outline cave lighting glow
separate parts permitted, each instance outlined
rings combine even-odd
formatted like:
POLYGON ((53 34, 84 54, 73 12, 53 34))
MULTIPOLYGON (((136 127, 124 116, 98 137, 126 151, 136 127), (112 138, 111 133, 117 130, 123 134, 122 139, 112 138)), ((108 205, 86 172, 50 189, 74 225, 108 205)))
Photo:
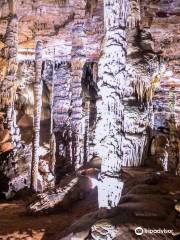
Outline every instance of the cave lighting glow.
POLYGON ((117 206, 120 200, 124 183, 118 178, 113 177, 109 176, 103 176, 103 178, 99 180, 98 180, 94 178, 90 178, 91 184, 91 189, 93 189, 97 187, 98 191, 98 198, 99 208, 103 208, 110 209, 117 206))

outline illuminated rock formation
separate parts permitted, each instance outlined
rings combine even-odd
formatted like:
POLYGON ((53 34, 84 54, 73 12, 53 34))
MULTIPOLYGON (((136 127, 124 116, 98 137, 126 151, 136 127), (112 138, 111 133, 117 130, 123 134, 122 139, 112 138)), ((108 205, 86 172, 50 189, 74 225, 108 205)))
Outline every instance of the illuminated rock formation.
POLYGON ((97 102, 97 117, 95 150, 95 154, 102 158, 101 173, 103 176, 98 188, 99 207, 105 207, 110 208, 117 204, 120 199, 123 183, 119 184, 119 180, 117 180, 121 167, 123 159, 122 151, 121 147, 122 143, 122 136, 120 135, 122 127, 123 106, 122 101, 123 94, 126 78, 126 67, 125 69, 127 46, 125 28, 128 9, 127 8, 127 3, 124 1, 118 3, 117 1, 104 1, 104 14, 105 30, 106 32, 102 52, 102 56, 99 63, 99 78, 98 83, 99 93, 98 91, 99 98, 97 102), (107 185, 109 186, 107 190, 107 185))

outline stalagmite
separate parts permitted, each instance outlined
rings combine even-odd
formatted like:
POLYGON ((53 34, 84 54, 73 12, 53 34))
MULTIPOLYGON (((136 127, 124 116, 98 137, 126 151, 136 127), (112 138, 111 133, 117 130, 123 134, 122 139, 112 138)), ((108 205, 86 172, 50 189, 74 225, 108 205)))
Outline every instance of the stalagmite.
POLYGON ((42 71, 42 53, 43 47, 42 42, 38 41, 36 47, 35 64, 36 62, 35 69, 35 73, 34 92, 34 119, 33 134, 32 157, 31 176, 31 186, 32 190, 37 191, 38 191, 37 181, 38 173, 39 155, 39 151, 40 131, 40 122, 41 116, 42 96, 42 81, 41 77, 42 71))
POLYGON ((129 28, 133 28, 137 26, 139 21, 140 21, 141 18, 140 13, 140 5, 139 0, 130 0, 129 7, 130 8, 128 12, 129 12, 129 14, 127 20, 127 25, 129 28))

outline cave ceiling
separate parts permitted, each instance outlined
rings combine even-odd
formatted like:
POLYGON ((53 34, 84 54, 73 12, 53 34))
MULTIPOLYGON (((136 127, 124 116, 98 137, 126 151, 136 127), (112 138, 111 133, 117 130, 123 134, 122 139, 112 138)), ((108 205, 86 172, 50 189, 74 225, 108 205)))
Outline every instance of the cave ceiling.
MULTIPOLYGON (((35 41, 42 40, 44 45, 43 56, 44 60, 48 59, 62 61, 70 61, 72 54, 72 47, 74 43, 78 46, 78 42, 80 38, 73 34, 73 30, 76 19, 83 19, 84 23, 84 27, 85 37, 81 38, 85 53, 87 61, 98 61, 103 47, 104 28, 103 13, 103 0, 99 0, 83 1, 87 8, 84 14, 84 8, 79 7, 80 1, 76 0, 60 1, 62 0, 16 0, 16 10, 19 22, 18 37, 18 61, 29 60, 33 60, 35 56, 35 41)), ((170 87, 175 86, 178 93, 180 88, 179 80, 180 74, 180 49, 179 45, 180 39, 180 4, 178 0, 141 0, 141 21, 139 27, 140 30, 149 31, 151 40, 150 42, 145 42, 146 48, 150 43, 152 51, 163 57, 166 63, 166 70, 161 80, 160 92, 168 91, 170 87)), ((9 14, 8 0, 0 0, 0 49, 4 49, 4 38, 7 26, 9 14)), ((164 101, 164 95, 158 93, 157 98, 155 97, 157 104, 164 101)), ((177 111, 180 112, 179 104, 177 104, 177 111)))
MULTIPOLYGON (((67 60, 69 58, 70 58, 72 42, 72 31, 75 14, 75 1, 71 0, 66 3, 60 2, 62 1, 53 0, 33 1, 29 0, 23 1, 21 0, 16 2, 17 14, 19 21, 19 45, 18 49, 19 55, 19 59, 28 59, 34 57, 35 41, 39 39, 43 41, 45 48, 43 56, 45 60, 47 59, 55 57, 67 60)), ((103 27, 103 12, 101 11, 103 8, 103 2, 100 0, 96 9, 93 13, 93 17, 90 16, 91 14, 87 12, 86 17, 85 24, 85 28, 87 40, 87 47, 86 51, 89 58, 97 58, 98 56, 101 43, 102 39, 103 27)), ((1 37, 5 34, 9 12, 8 5, 6 1, 1 1, 0 23, 0 27, 1 37)))
MULTIPOLYGON (((19 58, 24 59, 34 56, 35 40, 39 39, 43 40, 46 49, 44 53, 44 58, 49 58, 53 56, 55 50, 55 56, 59 58, 70 58, 72 42, 72 34, 73 24, 76 12, 76 6, 79 1, 70 0, 66 2, 55 0, 32 0, 17 0, 16 3, 17 14, 19 21, 19 45, 18 49, 19 53, 19 58)), ((180 8, 178 0, 173 0, 169 1, 165 0, 155 1, 149 1, 141 1, 141 13, 142 19, 140 28, 148 28, 152 36, 154 43, 154 50, 161 53, 164 56, 170 59, 177 60, 180 54, 180 49, 178 46, 180 38, 180 31, 179 27, 180 17, 180 8)), ((85 26, 87 55, 89 59, 98 58, 103 36, 103 0, 99 0, 96 7, 93 12, 87 11, 85 17, 85 26)), ((6 30, 9 13, 8 4, 6 0, 1 0, 0 13, 0 26, 1 38, 2 40, 6 30)), ((178 70, 175 63, 175 71, 178 70)))

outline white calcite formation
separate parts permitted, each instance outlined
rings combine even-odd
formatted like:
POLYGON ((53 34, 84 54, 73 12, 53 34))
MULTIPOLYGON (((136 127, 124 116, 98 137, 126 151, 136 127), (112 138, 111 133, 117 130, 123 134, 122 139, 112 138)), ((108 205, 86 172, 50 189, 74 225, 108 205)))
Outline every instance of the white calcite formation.
MULTIPOLYGON (((13 130, 13 141, 16 147, 21 142, 20 134, 16 125, 16 114, 12 115, 14 107, 17 111, 17 116, 25 114, 32 118, 33 114, 32 109, 34 105, 32 85, 37 78, 36 63, 36 39, 43 42, 38 78, 46 88, 46 108, 42 107, 41 121, 51 119, 51 138, 54 142, 53 149, 54 155, 57 159, 56 163, 49 161, 50 169, 63 176, 85 165, 95 157, 101 160, 101 175, 97 184, 99 193, 99 206, 110 208, 116 206, 120 198, 123 185, 120 176, 121 166, 141 166, 147 158, 147 150, 154 135, 159 132, 161 128, 166 128, 170 131, 169 135, 165 133, 170 140, 168 149, 163 150, 163 157, 159 160, 166 171, 172 166, 174 174, 179 163, 179 137, 177 133, 179 120, 179 87, 178 82, 180 70, 179 65, 179 50, 178 45, 179 37, 177 24, 179 20, 179 6, 177 0, 173 0, 172 4, 162 1, 155 2, 150 0, 140 1, 93 0, 89 1, 81 0, 58 1, 48 0, 32 1, 28 0, 22 1, 18 0, 13 1, 1 0, 0 5, 0 28, 1 32, 0 41, 0 82, 3 98, 0 108, 7 113, 9 128, 13 130), (9 97, 15 82, 14 101, 7 112, 4 106, 8 105, 9 97), (22 95, 26 100, 26 107, 24 111, 17 105, 22 103, 22 95), (175 122, 171 123, 172 112, 174 116, 175 122)), ((38 172, 38 163, 35 172, 38 172)))
MULTIPOLYGON (((102 175, 106 174, 107 178, 102 178, 102 183, 98 184, 99 196, 99 206, 110 208, 117 205, 120 198, 123 184, 118 178, 121 170, 121 166, 140 166, 142 163, 147 142, 147 127, 150 126, 150 111, 148 99, 142 104, 143 99, 136 99, 133 87, 138 79, 141 85, 146 84, 151 85, 152 74, 144 65, 144 69, 139 63, 139 67, 131 64, 125 64, 129 62, 127 58, 128 41, 126 32, 127 16, 129 12, 128 2, 105 1, 104 5, 105 17, 104 15, 106 33, 103 46, 102 53, 99 63, 99 79, 98 83, 99 93, 99 98, 97 102, 97 121, 95 143, 94 151, 98 156, 102 158, 101 173, 102 175), (112 182, 112 183, 110 188, 104 187, 107 185, 112 182), (144 74, 142 77, 141 74, 144 70, 144 74), (119 181, 119 188, 117 183, 119 181)), ((128 22, 131 27, 136 27, 136 18, 130 18, 134 21, 132 24, 128 22)), ((141 53, 138 62, 143 60, 141 53)), ((142 98, 146 98, 145 94, 142 92, 142 98)))
POLYGON ((106 34, 102 51, 102 56, 99 63, 99 78, 98 83, 99 93, 99 98, 97 102, 97 121, 96 132, 95 153, 102 157, 102 161, 101 172, 109 172, 111 173, 119 171, 121 166, 120 156, 121 151, 120 147, 121 141, 120 130, 121 132, 122 116, 123 110, 122 99, 126 75, 125 65, 126 61, 126 50, 127 46, 125 30, 125 21, 126 15, 124 18, 123 14, 127 15, 126 11, 127 11, 125 2, 122 2, 122 6, 115 1, 111 3, 108 1, 104 3, 105 16, 104 17, 106 34))
POLYGON ((123 141, 122 135, 121 137, 123 113, 124 107, 122 101, 126 79, 126 66, 125 68, 126 61, 127 45, 125 28, 128 9, 127 8, 127 1, 104 1, 104 13, 105 31, 106 31, 102 53, 99 63, 99 78, 98 83, 99 93, 99 98, 97 102, 97 117, 96 134, 95 141, 96 139, 94 150, 96 154, 102 158, 101 171, 101 175, 106 175, 101 178, 101 182, 98 186, 98 193, 99 207, 111 208, 117 205, 121 195, 122 189, 122 182, 117 178, 123 161, 122 147, 123 141))

